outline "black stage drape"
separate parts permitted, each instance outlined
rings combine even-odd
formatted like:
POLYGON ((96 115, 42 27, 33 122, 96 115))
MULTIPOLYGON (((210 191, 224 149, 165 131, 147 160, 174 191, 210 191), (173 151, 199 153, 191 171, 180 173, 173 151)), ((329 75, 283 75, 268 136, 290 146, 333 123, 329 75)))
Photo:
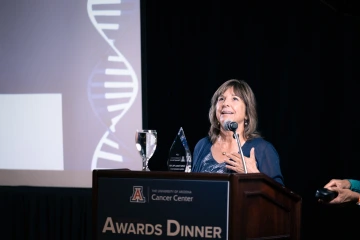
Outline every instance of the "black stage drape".
POLYGON ((2 186, 0 189, 0 207, 1 211, 0 218, 0 239, 7 240, 14 239, 33 240, 31 239, 64 240, 78 240, 82 239, 87 240, 92 239, 92 198, 91 188, 65 188, 20 186, 16 187, 6 187, 2 186))
POLYGON ((257 99, 259 118, 259 129, 265 139, 273 143, 279 153, 286 186, 303 197, 302 239, 317 237, 321 239, 337 237, 341 239, 354 239, 355 226, 349 218, 359 216, 360 208, 347 207, 321 206, 315 201, 315 191, 333 178, 351 178, 360 179, 360 165, 357 139, 360 134, 358 98, 359 93, 360 19, 359 7, 349 4, 357 1, 252 1, 203 1, 189 4, 160 1, 147 1, 146 32, 146 67, 147 85, 148 127, 158 130, 158 149, 148 165, 154 169, 165 169, 169 150, 178 128, 182 126, 190 146, 193 150, 197 141, 206 135, 209 128, 208 112, 212 94, 222 82, 231 78, 245 79, 252 87, 257 99))
MULTIPOLYGON (((323 186, 332 178, 351 178, 360 179, 360 165, 357 139, 360 134, 358 98, 359 93, 360 39, 360 11, 354 1, 289 1, 285 0, 275 1, 252 0, 246 1, 203 1, 181 2, 156 0, 142 2, 142 43, 144 127, 158 130, 158 147, 148 166, 153 170, 165 170, 169 149, 179 129, 182 126, 192 151, 197 141, 206 135, 209 128, 208 114, 211 96, 221 83, 231 78, 245 79, 253 89, 257 98, 259 118, 259 129, 263 136, 275 146, 279 153, 286 186, 303 197, 302 222, 302 239, 356 239, 356 222, 360 209, 353 205, 339 207, 320 205, 315 201, 315 190, 323 186)), ((64 189, 13 187, 1 188, 0 205, 2 209, 1 239, 91 239, 91 198, 89 189, 64 189)))

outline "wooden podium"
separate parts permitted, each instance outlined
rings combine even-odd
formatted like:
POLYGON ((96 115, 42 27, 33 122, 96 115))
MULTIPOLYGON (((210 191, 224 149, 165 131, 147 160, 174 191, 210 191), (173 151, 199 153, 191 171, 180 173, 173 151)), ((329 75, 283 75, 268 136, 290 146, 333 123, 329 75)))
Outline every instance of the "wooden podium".
POLYGON ((301 208, 302 201, 301 197, 262 173, 240 174, 224 174, 133 171, 125 169, 111 169, 109 170, 93 170, 93 236, 95 240, 122 239, 177 239, 175 235, 183 235, 178 239, 205 239, 209 238, 237 240, 274 239, 300 240, 301 208), (188 226, 178 224, 174 219, 181 217, 183 222, 190 221, 188 226), (220 227, 205 227, 218 221, 220 227), (175 223, 175 230, 170 230, 171 223, 175 223), (221 236, 216 234, 219 228, 223 234, 221 236), (160 223, 158 225, 152 224, 152 222, 160 223), (165 222, 166 218, 168 221, 167 226, 165 222), (196 230, 194 225, 199 225, 196 230), (177 214, 174 218, 172 213, 177 214), (182 189, 179 193, 177 189, 182 189), (156 232, 154 227, 158 227, 156 232), (160 224, 163 220, 164 224, 160 224), (201 228, 204 232, 200 232, 201 228))

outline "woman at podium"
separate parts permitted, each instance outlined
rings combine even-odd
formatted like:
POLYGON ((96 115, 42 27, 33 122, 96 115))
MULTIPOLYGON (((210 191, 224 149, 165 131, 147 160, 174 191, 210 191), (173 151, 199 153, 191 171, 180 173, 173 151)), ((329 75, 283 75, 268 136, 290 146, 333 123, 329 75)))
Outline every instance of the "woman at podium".
POLYGON ((263 173, 270 177, 284 186, 283 176, 281 172, 279 155, 273 145, 269 142, 263 139, 257 129, 257 121, 256 100, 253 92, 249 85, 243 80, 232 79, 223 83, 214 93, 211 100, 211 106, 209 112, 210 128, 207 136, 199 140, 194 148, 192 172, 225 173, 263 173))

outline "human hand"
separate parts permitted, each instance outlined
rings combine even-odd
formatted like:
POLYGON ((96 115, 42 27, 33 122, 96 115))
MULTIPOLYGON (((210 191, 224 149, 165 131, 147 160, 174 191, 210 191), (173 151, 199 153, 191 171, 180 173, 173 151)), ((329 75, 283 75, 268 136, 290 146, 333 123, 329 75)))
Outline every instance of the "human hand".
POLYGON ((348 180, 344 179, 343 180, 337 179, 333 179, 327 183, 327 184, 323 187, 326 188, 330 189, 332 187, 336 187, 342 189, 349 189, 351 184, 350 183, 348 180))
POLYGON ((329 204, 339 204, 349 202, 356 202, 359 200, 360 194, 349 189, 340 188, 336 187, 332 187, 328 189, 334 191, 338 192, 338 196, 329 202, 329 204))
MULTIPOLYGON (((234 153, 226 154, 228 158, 224 160, 227 165, 226 166, 227 168, 232 170, 238 173, 245 173, 245 171, 241 157, 239 153, 235 152, 234 153)), ((247 172, 250 173, 258 173, 260 172, 257 167, 256 162, 255 154, 255 150, 253 147, 250 152, 250 156, 249 158, 244 156, 244 160, 246 164, 247 172)))

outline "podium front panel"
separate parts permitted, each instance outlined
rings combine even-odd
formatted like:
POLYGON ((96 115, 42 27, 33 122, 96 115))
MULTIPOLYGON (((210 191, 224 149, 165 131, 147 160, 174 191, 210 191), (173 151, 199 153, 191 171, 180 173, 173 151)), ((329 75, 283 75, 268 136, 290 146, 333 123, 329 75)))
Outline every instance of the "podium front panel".
POLYGON ((107 177, 98 176, 96 180, 95 191, 96 236, 96 240, 104 240, 125 239, 129 240, 142 239, 197 239, 228 239, 229 225, 229 194, 230 184, 229 180, 193 179, 182 179, 156 176, 149 173, 151 176, 143 177, 127 175, 126 177, 107 177))

